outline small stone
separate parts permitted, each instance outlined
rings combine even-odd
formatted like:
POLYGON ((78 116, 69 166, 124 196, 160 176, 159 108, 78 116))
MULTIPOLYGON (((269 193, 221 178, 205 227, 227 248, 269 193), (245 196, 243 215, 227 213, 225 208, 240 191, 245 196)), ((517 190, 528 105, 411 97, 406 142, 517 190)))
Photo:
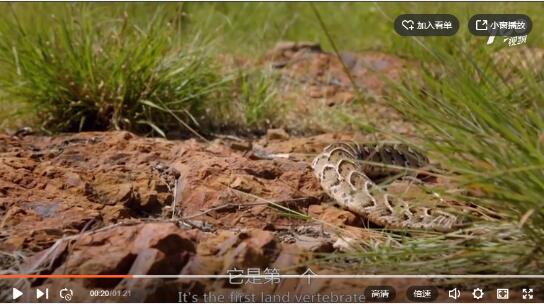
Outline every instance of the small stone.
POLYGON ((266 135, 266 136, 269 141, 276 140, 286 140, 290 138, 289 134, 283 129, 279 128, 281 129, 268 129, 266 135))

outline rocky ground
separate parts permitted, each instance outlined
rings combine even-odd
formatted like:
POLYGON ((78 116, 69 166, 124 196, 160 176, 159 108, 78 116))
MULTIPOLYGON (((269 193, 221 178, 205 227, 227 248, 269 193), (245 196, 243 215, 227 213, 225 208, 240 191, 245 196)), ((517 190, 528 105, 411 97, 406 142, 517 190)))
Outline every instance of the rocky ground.
MULTIPOLYGON (((325 145, 342 140, 366 140, 368 136, 354 132, 338 132, 297 138, 282 129, 270 129, 264 137, 251 140, 222 135, 208 142, 194 140, 171 140, 141 137, 127 132, 101 132, 57 135, 52 137, 22 134, 0 136, 0 268, 6 273, 73 274, 224 274, 228 269, 277 268, 282 273, 302 273, 309 267, 320 273, 338 273, 314 263, 311 254, 343 251, 354 241, 375 240, 381 237, 361 218, 350 212, 337 208, 323 192, 309 166, 310 161, 325 145)), ((365 96, 373 96, 373 102, 365 106, 371 116, 401 134, 410 134, 413 128, 378 98, 386 93, 386 79, 398 80, 403 73, 410 73, 416 65, 395 56, 374 52, 358 54, 342 53, 344 66, 334 54, 323 52, 317 43, 281 43, 266 56, 263 63, 281 72, 284 79, 283 95, 294 96, 301 111, 317 107, 329 107, 354 102, 358 95, 351 83, 356 82, 365 96), (352 71, 353 79, 346 76, 345 69, 352 71)), ((348 294, 370 283, 338 280, 319 280, 318 284, 308 285, 305 280, 288 280, 280 284, 231 286, 222 281, 155 280, 97 279, 48 280, 10 282, 21 289, 33 287, 72 288, 77 291, 75 301, 98 301, 87 292, 96 288, 131 288, 140 292, 132 296, 151 301, 178 301, 176 289, 198 295, 208 292, 227 294, 233 290, 307 294, 331 291, 348 294)), ((403 280, 396 280, 395 285, 408 285, 403 280)), ((379 286, 386 281, 375 281, 379 286)))
MULTIPOLYGON (((31 136, 22 137, 4 136, 0 137, 1 161, 0 199, 2 267, 18 273, 69 274, 217 274, 233 268, 276 268, 288 273, 297 273, 305 269, 309 252, 331 252, 343 244, 338 237, 338 228, 357 239, 374 238, 379 236, 364 228, 364 221, 351 213, 320 202, 327 200, 313 175, 306 159, 329 143, 339 140, 353 138, 353 134, 329 134, 306 138, 288 138, 283 131, 271 130, 266 137, 248 147, 236 141, 217 140, 204 144, 195 140, 179 141, 139 137, 126 132, 82 133, 51 137, 31 136), (312 216, 313 220, 299 219, 280 207, 312 216), (18 254, 28 257, 19 265, 12 264, 18 254)), ((130 282, 91 280, 75 280, 73 288, 113 288, 130 282)), ((52 280, 37 283, 43 287, 60 282, 52 280)), ((164 293, 151 291, 147 296, 154 298, 164 293)), ((195 291, 210 287, 202 282, 195 291)))

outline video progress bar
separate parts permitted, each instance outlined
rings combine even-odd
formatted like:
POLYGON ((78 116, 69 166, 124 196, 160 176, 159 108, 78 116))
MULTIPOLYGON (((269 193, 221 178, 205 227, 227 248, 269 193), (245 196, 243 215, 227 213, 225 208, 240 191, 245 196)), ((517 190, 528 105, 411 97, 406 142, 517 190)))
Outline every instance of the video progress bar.
POLYGON ((110 279, 114 278, 119 279, 209 279, 253 278, 258 279, 268 279, 272 277, 283 279, 340 279, 385 279, 383 278, 400 279, 408 278, 415 279, 505 279, 544 279, 544 275, 448 275, 432 274, 424 275, 420 274, 410 275, 365 275, 317 274, 286 274, 250 275, 234 274, 204 275, 139 275, 135 274, 121 275, 99 275, 71 274, 51 274, 47 275, 31 274, 9 274, 7 275, 0 275, 0 279, 84 279, 88 278, 99 279, 110 279))

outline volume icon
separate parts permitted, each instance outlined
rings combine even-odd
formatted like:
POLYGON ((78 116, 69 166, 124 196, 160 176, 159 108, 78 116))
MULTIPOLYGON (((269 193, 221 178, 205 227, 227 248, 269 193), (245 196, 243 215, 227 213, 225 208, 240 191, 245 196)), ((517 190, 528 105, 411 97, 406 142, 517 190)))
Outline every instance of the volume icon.
POLYGON ((457 300, 460 296, 460 290, 456 288, 449 290, 448 294, 449 298, 451 298, 455 300, 457 300))

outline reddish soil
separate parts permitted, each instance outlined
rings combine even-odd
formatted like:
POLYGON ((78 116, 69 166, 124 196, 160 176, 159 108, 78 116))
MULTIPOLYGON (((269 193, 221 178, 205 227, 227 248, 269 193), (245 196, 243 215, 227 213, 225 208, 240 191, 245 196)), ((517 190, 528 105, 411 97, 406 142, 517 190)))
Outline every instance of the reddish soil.
POLYGON ((326 98, 329 105, 345 102, 350 102, 357 97, 354 88, 354 84, 363 94, 378 97, 387 93, 387 81, 400 82, 402 74, 413 73, 416 67, 416 63, 389 54, 378 52, 364 52, 360 53, 342 52, 338 56, 333 53, 323 51, 319 44, 307 42, 280 42, 265 55, 265 62, 274 68, 282 70, 284 77, 295 84, 304 83, 305 95, 315 99, 326 98))
POLYGON ((348 52, 334 53, 323 51, 319 44, 307 42, 280 42, 264 56, 262 62, 264 66, 280 73, 281 77, 280 93, 283 100, 289 100, 291 112, 286 116, 293 116, 290 120, 294 121, 292 129, 313 129, 323 132, 323 130, 339 130, 337 121, 329 122, 330 114, 324 110, 329 108, 342 109, 360 119, 365 117, 361 123, 371 123, 388 133, 407 135, 413 134, 414 130, 413 126, 407 122, 392 108, 385 102, 384 97, 395 95, 392 84, 397 84, 403 79, 413 79, 417 77, 418 63, 389 54, 375 51, 370 51, 358 53, 348 52), (303 122, 301 127, 296 124, 299 120, 303 122))
MULTIPOLYGON (((3 259, 2 268, 18 273, 67 274, 197 274, 223 273, 230 268, 273 267, 297 273, 301 268, 292 266, 302 262, 307 252, 331 252, 337 235, 322 222, 298 220, 281 214, 271 203, 313 216, 334 226, 350 225, 354 233, 361 237, 373 235, 361 227, 362 221, 352 214, 331 206, 320 206, 324 196, 305 159, 333 141, 353 138, 353 134, 329 134, 308 138, 282 138, 283 131, 271 130, 267 136, 251 145, 219 139, 205 144, 195 140, 179 141, 139 137, 127 132, 82 133, 50 137, 34 136, 17 137, 4 135, 0 137, 0 216, 1 236, 0 251, 27 256, 22 265, 13 265, 11 259, 3 259)), ((73 288, 116 287, 127 282, 94 280, 75 280, 73 288)), ((45 286, 53 285, 59 281, 47 280, 39 284, 45 286)))

